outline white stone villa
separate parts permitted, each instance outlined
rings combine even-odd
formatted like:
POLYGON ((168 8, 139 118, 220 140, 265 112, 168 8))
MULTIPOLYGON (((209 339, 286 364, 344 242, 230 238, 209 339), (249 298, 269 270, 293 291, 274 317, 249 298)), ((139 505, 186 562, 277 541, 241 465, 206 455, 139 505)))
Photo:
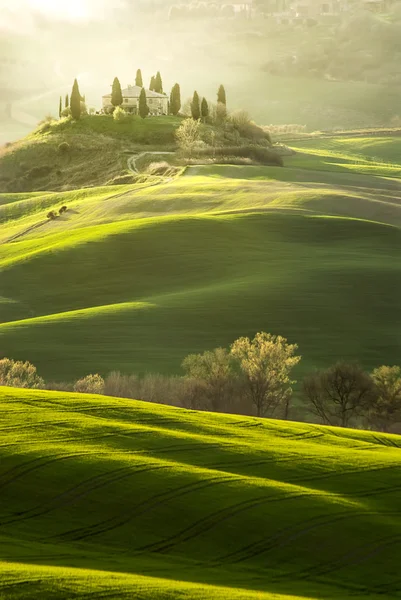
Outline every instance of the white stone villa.
MULTIPOLYGON (((168 115, 168 99, 167 95, 154 92, 146 89, 147 104, 150 110, 150 115, 168 115)), ((142 88, 134 85, 129 85, 127 88, 122 90, 123 102, 122 107, 126 112, 134 114, 138 113, 139 98, 142 88)), ((110 93, 102 97, 102 107, 105 112, 113 108, 111 101, 111 93, 110 93)))

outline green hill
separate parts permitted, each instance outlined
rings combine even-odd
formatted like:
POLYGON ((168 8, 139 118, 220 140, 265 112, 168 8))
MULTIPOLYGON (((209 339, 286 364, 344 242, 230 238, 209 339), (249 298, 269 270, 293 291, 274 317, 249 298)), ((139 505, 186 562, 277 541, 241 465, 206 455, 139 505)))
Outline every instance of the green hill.
POLYGON ((203 166, 189 168, 184 176, 159 185, 113 186, 61 193, 0 194, 0 221, 1 314, 0 335, 3 355, 32 361, 46 379, 69 380, 91 372, 106 373, 116 369, 128 372, 179 372, 181 360, 189 353, 229 344, 238 336, 264 330, 282 334, 299 345, 303 359, 298 374, 342 358, 358 360, 367 368, 395 362, 400 353, 400 203, 400 138, 387 136, 364 139, 337 137, 296 142, 298 154, 286 160, 286 168, 233 166, 203 166), (47 212, 64 204, 70 209, 53 222, 46 219, 47 212))
POLYGON ((95 598, 134 598, 165 600, 173 598, 287 600, 303 599, 400 598, 399 574, 401 523, 399 518, 401 458, 399 437, 395 436, 301 424, 196 412, 127 400, 1 388, 0 393, 1 429, 0 460, 0 555, 0 598, 9 600, 95 598))

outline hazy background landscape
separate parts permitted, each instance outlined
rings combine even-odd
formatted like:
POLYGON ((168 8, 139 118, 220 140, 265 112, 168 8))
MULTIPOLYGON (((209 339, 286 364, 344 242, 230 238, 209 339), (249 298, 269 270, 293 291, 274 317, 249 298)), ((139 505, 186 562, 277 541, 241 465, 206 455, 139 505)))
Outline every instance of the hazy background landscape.
MULTIPOLYGON (((15 140, 29 132, 46 113, 57 117, 58 98, 71 90, 73 79, 77 77, 89 107, 101 108, 101 96, 109 92, 112 80, 117 75, 124 86, 133 82, 137 68, 142 68, 146 86, 151 75, 160 69, 167 92, 177 80, 181 85, 184 100, 196 89, 214 102, 217 86, 223 81, 226 87, 230 109, 245 108, 261 125, 294 123, 307 126, 310 131, 332 129, 401 125, 401 11, 396 2, 387 15, 378 15, 362 8, 363 3, 355 1, 354 6, 339 18, 326 18, 308 25, 281 25, 259 12, 256 18, 210 18, 207 13, 202 16, 196 7, 185 17, 170 12, 172 1, 146 2, 123 0, 111 2, 85 0, 65 3, 42 0, 19 0, 12 3, 0 0, 0 143, 15 140)), ((254 5, 263 11, 263 0, 254 5)))

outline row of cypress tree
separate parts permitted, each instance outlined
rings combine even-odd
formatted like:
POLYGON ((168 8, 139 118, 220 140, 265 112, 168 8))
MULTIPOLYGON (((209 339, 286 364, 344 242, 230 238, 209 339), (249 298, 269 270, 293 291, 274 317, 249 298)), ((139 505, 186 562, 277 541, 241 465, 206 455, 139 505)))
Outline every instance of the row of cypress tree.
MULTIPOLYGON (((85 96, 81 96, 77 79, 75 79, 72 90, 71 96, 66 95, 64 104, 66 108, 70 107, 72 119, 79 120, 82 110, 82 102, 85 102, 85 96)), ((191 110, 192 118, 197 120, 209 117, 209 106, 206 98, 200 99, 199 94, 195 90, 191 104, 191 110)), ((136 74, 135 85, 142 88, 139 99, 139 105, 138 110, 141 117, 144 118, 150 113, 147 103, 146 92, 143 86, 142 70, 138 69, 136 74)), ((173 87, 170 94, 169 111, 174 116, 178 115, 181 108, 181 91, 180 86, 177 82, 173 87)), ((114 107, 122 106, 123 102, 122 88, 119 80, 116 76, 112 85, 112 93, 111 102, 114 107)), ((159 93, 163 93, 163 86, 160 71, 156 76, 152 78, 150 90, 159 93)), ((226 94, 224 86, 220 85, 217 95, 217 103, 226 106, 226 94)), ((63 109, 62 97, 60 97, 59 106, 59 116, 62 116, 63 109)))
MULTIPOLYGON (((206 98, 203 98, 201 102, 199 95, 197 91, 195 91, 191 103, 191 114, 193 119, 198 120, 201 118, 206 119, 209 115, 209 106, 206 98)), ((226 110, 226 106, 227 102, 225 89, 223 85, 220 85, 217 95, 217 101, 218 105, 224 106, 224 113, 226 110)))

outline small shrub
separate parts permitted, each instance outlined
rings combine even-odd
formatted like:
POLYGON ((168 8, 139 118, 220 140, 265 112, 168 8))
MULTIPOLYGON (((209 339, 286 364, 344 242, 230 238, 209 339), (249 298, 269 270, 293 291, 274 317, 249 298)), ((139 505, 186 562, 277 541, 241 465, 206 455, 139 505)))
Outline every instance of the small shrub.
POLYGON ((67 107, 63 109, 61 113, 61 117, 66 118, 71 117, 71 108, 69 107, 67 107))
POLYGON ((66 206, 62 206, 59 210, 59 214, 61 215, 65 213, 68 209, 68 207, 66 206))
POLYGON ((30 388, 32 389, 43 388, 44 384, 44 380, 37 375, 37 370, 35 366, 28 362, 16 361, 6 358, 0 360, 0 385, 5 386, 19 388, 30 388))
POLYGON ((121 107, 117 107, 114 111, 113 116, 114 120, 117 122, 121 123, 126 121, 129 117, 128 113, 123 109, 121 107))
POLYGON ((53 220, 57 218, 57 214, 53 211, 50 211, 47 215, 47 217, 49 220, 53 220))
POLYGON ((70 149, 70 145, 66 142, 63 142, 59 144, 58 148, 58 152, 61 154, 65 155, 65 154, 69 153, 70 149))
POLYGON ((105 383, 103 378, 98 374, 91 374, 77 381, 74 386, 74 390, 75 392, 91 394, 103 394, 105 390, 105 383))

